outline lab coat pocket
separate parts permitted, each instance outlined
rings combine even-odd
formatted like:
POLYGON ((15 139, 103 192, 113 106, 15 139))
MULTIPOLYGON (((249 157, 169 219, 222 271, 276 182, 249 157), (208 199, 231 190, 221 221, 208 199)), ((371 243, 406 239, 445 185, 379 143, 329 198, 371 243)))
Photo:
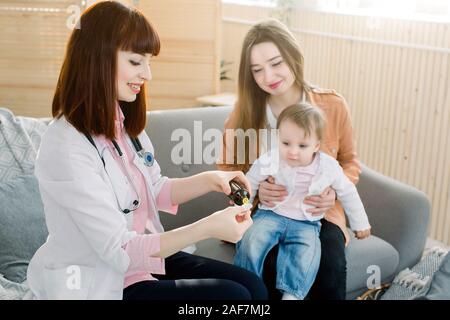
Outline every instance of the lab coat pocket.
POLYGON ((74 265, 70 265, 62 268, 44 268, 44 286, 47 297, 50 300, 84 300, 89 298, 89 292, 94 276, 95 268, 84 266, 74 265))

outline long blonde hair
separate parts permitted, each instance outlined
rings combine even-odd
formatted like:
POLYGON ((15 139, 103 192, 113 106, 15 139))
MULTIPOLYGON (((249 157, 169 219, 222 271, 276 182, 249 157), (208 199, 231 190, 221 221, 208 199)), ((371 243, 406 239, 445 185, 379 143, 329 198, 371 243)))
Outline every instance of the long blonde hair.
POLYGON ((259 129, 265 127, 266 121, 265 107, 268 94, 259 87, 255 81, 251 69, 251 63, 250 61, 251 51, 254 45, 265 42, 271 42, 275 44, 294 76, 296 85, 302 90, 308 90, 309 87, 304 80, 304 59, 298 43, 296 39, 286 26, 277 20, 270 18, 262 21, 254 25, 248 32, 243 42, 240 60, 238 80, 238 95, 236 104, 237 118, 237 127, 246 130, 250 128, 259 129))

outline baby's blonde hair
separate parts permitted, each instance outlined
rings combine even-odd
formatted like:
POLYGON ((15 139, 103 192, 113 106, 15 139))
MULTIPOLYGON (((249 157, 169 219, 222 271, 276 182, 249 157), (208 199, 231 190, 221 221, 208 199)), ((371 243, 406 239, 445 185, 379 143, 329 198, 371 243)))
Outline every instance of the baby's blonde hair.
POLYGON ((278 118, 277 123, 277 129, 279 129, 280 125, 283 121, 290 120, 305 131, 306 136, 310 136, 313 131, 315 132, 318 139, 320 142, 322 140, 324 133, 326 121, 322 111, 317 107, 312 106, 311 104, 305 103, 298 103, 288 107, 282 111, 278 118))

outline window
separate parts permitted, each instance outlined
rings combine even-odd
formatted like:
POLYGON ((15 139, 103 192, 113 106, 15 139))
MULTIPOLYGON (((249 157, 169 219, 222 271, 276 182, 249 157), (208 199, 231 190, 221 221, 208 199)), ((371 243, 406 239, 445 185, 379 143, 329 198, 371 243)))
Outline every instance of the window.
MULTIPOLYGON (((316 9, 323 11, 328 11, 349 14, 376 16, 381 16, 402 19, 422 20, 450 22, 450 0, 316 0, 316 9)), ((299 0, 299 3, 306 2, 312 2, 299 0)))
POLYGON ((278 1, 276 0, 222 0, 223 3, 238 4, 253 6, 273 7, 275 7, 276 6, 278 1))
POLYGON ((387 17, 399 19, 418 20, 422 20, 436 22, 443 22, 450 23, 450 0, 222 0, 223 2, 228 3, 289 8, 297 8, 301 10, 308 10, 330 12, 345 14, 369 16, 374 17, 387 17))

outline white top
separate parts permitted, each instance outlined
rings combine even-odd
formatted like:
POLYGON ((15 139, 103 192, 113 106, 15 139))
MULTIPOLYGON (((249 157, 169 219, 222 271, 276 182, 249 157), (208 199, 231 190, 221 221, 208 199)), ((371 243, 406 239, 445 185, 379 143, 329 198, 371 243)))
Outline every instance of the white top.
MULTIPOLYGON (((304 197, 308 195, 318 195, 322 193, 324 189, 330 186, 336 191, 337 197, 340 201, 348 218, 351 229, 355 231, 365 230, 370 228, 368 218, 361 200, 355 186, 344 173, 342 168, 336 160, 323 152, 318 152, 314 160, 309 166, 303 167, 291 167, 279 157, 279 149, 274 147, 271 151, 264 154, 255 161, 249 171, 246 175, 250 182, 252 190, 252 194, 255 195, 261 182, 267 179, 270 175, 274 177, 275 183, 286 187, 288 195, 284 200, 278 203, 273 207, 268 207, 260 203, 259 209, 271 210, 278 214, 299 220, 317 221, 324 216, 311 216, 306 210, 313 207, 303 203, 304 197), (304 184, 308 184, 307 189, 304 184)), ((255 200, 252 196, 251 201, 255 200)))
MULTIPOLYGON (((276 129, 277 119, 273 113, 271 107, 269 103, 267 103, 266 106, 266 113, 267 125, 269 128, 276 129)), ((307 103, 307 95, 304 93, 302 93, 302 96, 299 102, 300 103, 307 103)))

